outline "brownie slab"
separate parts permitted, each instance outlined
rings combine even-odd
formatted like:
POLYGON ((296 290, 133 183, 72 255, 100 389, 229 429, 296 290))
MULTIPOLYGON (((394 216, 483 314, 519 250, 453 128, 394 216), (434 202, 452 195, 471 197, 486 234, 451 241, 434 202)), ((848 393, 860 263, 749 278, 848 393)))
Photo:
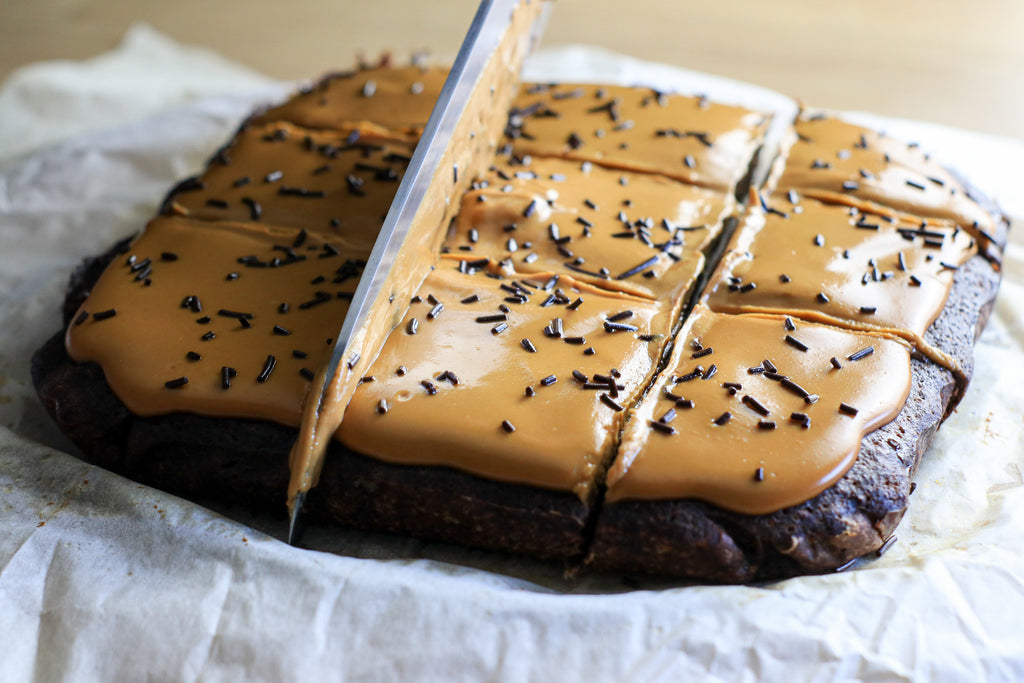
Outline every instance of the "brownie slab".
POLYGON ((703 265, 703 254, 721 232, 724 220, 735 211, 735 202, 730 196, 656 175, 606 169, 584 162, 530 157, 497 159, 491 170, 463 197, 461 209, 444 247, 452 254, 468 258, 490 258, 512 272, 560 272, 603 289, 674 302, 687 292, 703 265))

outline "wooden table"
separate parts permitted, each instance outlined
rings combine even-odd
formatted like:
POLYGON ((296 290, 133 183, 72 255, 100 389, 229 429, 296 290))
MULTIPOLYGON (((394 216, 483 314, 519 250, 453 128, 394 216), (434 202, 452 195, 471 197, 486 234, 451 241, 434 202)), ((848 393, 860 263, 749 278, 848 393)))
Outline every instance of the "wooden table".
MULTIPOLYGON (((720 0, 699 3, 665 0, 558 0, 544 44, 591 43, 636 56, 757 83, 826 107, 866 110, 888 115, 927 120, 1024 139, 1024 4, 1021 0, 851 0, 847 2, 720 0)), ((399 58, 420 47, 438 55, 453 55, 472 17, 477 0, 304 0, 258 3, 248 0, 178 0, 158 3, 135 0, 0 0, 0 79, 22 63, 55 58, 83 59, 112 48, 132 21, 144 21, 181 42, 206 46, 274 77, 308 78, 328 69, 350 65, 358 49, 371 56, 390 48, 399 58)))

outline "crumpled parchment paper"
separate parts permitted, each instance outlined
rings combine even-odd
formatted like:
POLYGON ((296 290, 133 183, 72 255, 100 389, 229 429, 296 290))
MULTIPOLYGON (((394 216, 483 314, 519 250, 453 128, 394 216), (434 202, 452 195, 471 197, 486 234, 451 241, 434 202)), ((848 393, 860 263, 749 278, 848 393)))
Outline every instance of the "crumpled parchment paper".
MULTIPOLYGON (((844 573, 754 586, 690 586, 636 577, 586 577, 567 583, 556 566, 420 541, 338 530, 312 529, 305 540, 322 552, 292 548, 281 542, 285 516, 258 519, 227 508, 218 513, 83 464, 46 416, 30 385, 30 353, 59 328, 58 309, 67 275, 80 256, 101 252, 115 239, 140 228, 172 181, 194 171, 254 104, 283 96, 292 86, 271 81, 208 53, 182 47, 141 26, 115 51, 89 62, 39 64, 11 76, 0 92, 0 461, 0 680, 728 680, 1020 680, 1024 676, 1024 305, 1024 236, 1017 228, 1006 254, 1002 295, 979 345, 975 378, 958 411, 940 431, 918 474, 918 488, 891 550, 844 573)), ((764 89, 579 46, 545 51, 528 64, 527 79, 639 83, 679 89, 770 110, 792 103, 764 89)), ((936 126, 855 114, 857 120, 919 142, 998 199, 1010 215, 1024 216, 1024 143, 936 126)))

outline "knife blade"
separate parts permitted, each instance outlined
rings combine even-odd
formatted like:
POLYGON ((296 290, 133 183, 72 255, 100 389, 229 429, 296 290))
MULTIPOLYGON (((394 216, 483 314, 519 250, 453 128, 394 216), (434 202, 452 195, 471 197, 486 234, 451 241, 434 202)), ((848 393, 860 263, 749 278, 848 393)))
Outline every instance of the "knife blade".
POLYGON ((411 297, 424 280, 443 240, 445 229, 457 210, 459 196, 492 158, 503 133, 506 115, 518 84, 522 62, 540 36, 549 7, 549 0, 482 0, 415 151, 368 260, 336 341, 330 360, 315 377, 305 403, 300 431, 289 457, 290 477, 287 502, 290 513, 288 543, 295 544, 301 532, 301 511, 309 490, 316 484, 330 440, 341 423, 343 412, 358 382, 361 369, 368 366, 389 332, 402 320, 411 297))

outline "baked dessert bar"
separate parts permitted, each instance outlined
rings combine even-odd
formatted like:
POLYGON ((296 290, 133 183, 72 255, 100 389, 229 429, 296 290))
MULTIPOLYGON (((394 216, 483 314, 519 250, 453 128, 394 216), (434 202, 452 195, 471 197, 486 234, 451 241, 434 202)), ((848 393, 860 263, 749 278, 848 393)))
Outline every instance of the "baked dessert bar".
MULTIPOLYGON (((797 122, 761 195, 747 191, 768 118, 760 113, 639 87, 526 85, 509 117, 508 144, 464 197, 430 273, 357 388, 308 504, 313 515, 326 521, 556 559, 607 571, 640 571, 719 581, 743 581, 831 570, 883 545, 903 515, 916 463, 971 376, 972 346, 996 295, 1005 222, 993 206, 911 147, 838 122, 842 141, 814 129, 826 119, 805 115, 797 122), (898 182, 936 200, 910 202, 879 165, 897 167, 898 182), (800 172, 807 156, 836 158, 829 167, 800 172), (820 170, 862 178, 829 180, 820 170), (920 174, 936 187, 912 188, 920 174)), ((74 275, 65 308, 68 328, 37 353, 33 370, 39 393, 58 423, 93 461, 173 492, 280 508, 288 478, 287 458, 310 380, 325 360, 366 257, 444 72, 379 67, 324 79, 285 103, 252 116, 200 175, 176 186, 142 236, 88 262, 74 275)))

